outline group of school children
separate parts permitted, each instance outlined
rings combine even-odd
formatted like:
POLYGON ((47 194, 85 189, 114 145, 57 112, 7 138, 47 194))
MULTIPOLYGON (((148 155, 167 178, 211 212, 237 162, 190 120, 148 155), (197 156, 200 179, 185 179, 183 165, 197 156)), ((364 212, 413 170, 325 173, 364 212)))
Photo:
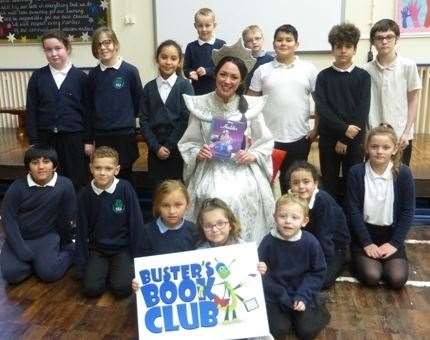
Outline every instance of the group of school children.
MULTIPOLYGON (((93 32, 92 53, 100 62, 88 75, 73 66, 70 60, 71 46, 64 33, 50 30, 42 38, 43 49, 49 64, 33 73, 28 85, 27 124, 30 147, 25 154, 24 163, 29 175, 12 183, 2 202, 2 223, 6 238, 0 257, 0 266, 4 279, 11 284, 19 283, 34 273, 42 280, 48 282, 60 279, 74 262, 82 282, 82 293, 93 298, 109 289, 118 297, 128 296, 138 285, 134 279, 132 258, 242 243, 240 223, 226 203, 215 197, 203 201, 196 223, 184 219, 188 204, 188 193, 181 181, 183 162, 177 144, 188 124, 188 112, 182 95, 203 94, 214 90, 214 65, 211 58, 212 50, 226 43, 215 37, 216 18, 210 9, 200 9, 194 16, 198 39, 187 46, 184 59, 180 47, 173 39, 161 43, 156 52, 159 75, 143 87, 137 69, 119 57, 119 42, 111 28, 103 27, 93 32), (153 200, 153 221, 144 224, 136 192, 130 183, 133 163, 138 157, 134 122, 139 113, 142 134, 148 146, 148 167, 157 184, 153 200), (88 185, 86 155, 90 157, 90 171, 93 178, 88 185), (186 79, 182 77, 182 62, 186 79)), ((328 36, 335 62, 319 73, 314 66, 294 55, 299 43, 297 30, 292 25, 283 25, 276 30, 273 43, 275 58, 262 50, 263 40, 262 32, 255 24, 243 30, 243 42, 258 61, 246 79, 249 95, 269 95, 263 111, 265 122, 273 135, 276 148, 288 151, 280 171, 282 196, 278 199, 273 215, 276 226, 261 241, 258 250, 271 334, 281 340, 292 328, 301 339, 314 338, 329 321, 330 316, 319 296, 320 290, 332 286, 343 269, 350 244, 352 271, 363 284, 375 287, 382 279, 392 288, 401 288, 407 280, 409 267, 403 243, 413 220, 415 199, 414 182, 409 168, 399 161, 403 150, 405 164, 409 164, 417 100, 420 83, 415 64, 396 54, 395 46, 400 34, 396 22, 383 18, 370 31, 370 41, 379 53, 363 70, 352 63, 361 32, 352 24, 335 25, 328 36), (323 189, 317 188, 320 182, 316 168, 306 162, 312 142, 318 135, 323 189), (317 116, 313 130, 309 128, 310 94, 315 98, 317 116), (343 211, 337 200, 345 195, 343 211), (340 167, 346 183, 342 184, 339 179, 340 167)))

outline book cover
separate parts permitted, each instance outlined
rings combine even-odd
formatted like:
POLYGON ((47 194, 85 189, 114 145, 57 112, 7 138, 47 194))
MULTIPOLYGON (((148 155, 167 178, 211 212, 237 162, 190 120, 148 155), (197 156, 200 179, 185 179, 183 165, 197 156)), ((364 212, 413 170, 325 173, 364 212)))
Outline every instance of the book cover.
POLYGON ((233 121, 217 117, 212 120, 210 140, 210 147, 212 151, 214 159, 218 159, 227 160, 232 159, 235 155, 241 148, 243 140, 246 127, 246 123, 242 121, 233 121))

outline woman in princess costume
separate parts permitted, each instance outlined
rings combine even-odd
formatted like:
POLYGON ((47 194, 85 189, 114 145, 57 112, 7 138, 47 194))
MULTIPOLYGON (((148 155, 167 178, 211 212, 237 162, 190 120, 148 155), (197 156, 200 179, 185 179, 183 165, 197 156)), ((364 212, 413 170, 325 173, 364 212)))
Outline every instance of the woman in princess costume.
POLYGON ((205 95, 197 96, 190 96, 184 95, 186 105, 190 112, 190 119, 187 129, 178 144, 179 149, 184 160, 184 179, 187 185, 190 196, 189 218, 195 221, 202 202, 207 198, 216 197, 220 198, 228 204, 242 223, 243 228, 241 238, 247 241, 260 241, 273 225, 274 200, 269 181, 272 175, 272 164, 271 155, 274 143, 272 136, 265 124, 262 113, 266 98, 243 96, 245 78, 247 73, 255 65, 255 60, 239 40, 234 46, 224 46, 218 50, 214 50, 212 57, 216 66, 215 70, 216 86, 215 91, 205 95), (221 160, 213 158, 213 151, 210 146, 212 120, 217 117, 232 121, 244 121, 247 125, 244 136, 241 150, 236 153, 233 160, 221 160))

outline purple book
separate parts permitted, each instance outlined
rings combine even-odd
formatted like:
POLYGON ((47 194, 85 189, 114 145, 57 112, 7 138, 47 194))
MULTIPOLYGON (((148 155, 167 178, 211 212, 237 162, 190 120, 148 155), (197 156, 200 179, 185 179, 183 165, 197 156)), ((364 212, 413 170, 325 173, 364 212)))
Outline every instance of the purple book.
POLYGON ((213 154, 213 158, 217 159, 228 160, 234 157, 237 152, 241 149, 242 144, 246 127, 246 123, 241 121, 234 121, 228 120, 221 118, 215 117, 212 121, 210 140, 210 147, 213 154))

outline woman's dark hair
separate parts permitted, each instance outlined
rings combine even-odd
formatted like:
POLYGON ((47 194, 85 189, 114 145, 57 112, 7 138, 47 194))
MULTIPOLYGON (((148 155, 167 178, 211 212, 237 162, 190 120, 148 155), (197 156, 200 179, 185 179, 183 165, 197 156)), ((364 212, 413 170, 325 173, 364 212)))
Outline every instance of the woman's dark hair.
POLYGON ((47 144, 36 144, 32 146, 25 152, 24 157, 24 162, 25 168, 27 171, 30 169, 30 165, 31 161, 38 159, 43 158, 49 159, 53 164, 55 169, 57 167, 58 163, 58 157, 57 153, 54 148, 53 148, 47 144))
POLYGON ((156 60, 157 60, 163 48, 170 46, 172 46, 177 50, 179 57, 179 64, 175 72, 176 72, 177 75, 181 75, 182 73, 182 51, 181 47, 176 41, 172 40, 169 39, 161 43, 158 47, 156 51, 156 60))
POLYGON ((41 39, 43 48, 45 40, 53 38, 56 39, 61 42, 69 53, 71 52, 71 43, 70 41, 64 32, 60 30, 52 29, 54 30, 49 30, 45 32, 44 33, 41 39))
POLYGON ((239 111, 244 114, 248 109, 248 103, 243 96, 245 92, 245 81, 247 74, 247 68, 244 62, 239 58, 230 56, 226 56, 220 60, 218 64, 216 65, 214 75, 216 77, 221 68, 225 63, 230 62, 234 64, 238 67, 241 77, 241 82, 237 90, 236 89, 236 94, 240 96, 239 105, 239 111))

